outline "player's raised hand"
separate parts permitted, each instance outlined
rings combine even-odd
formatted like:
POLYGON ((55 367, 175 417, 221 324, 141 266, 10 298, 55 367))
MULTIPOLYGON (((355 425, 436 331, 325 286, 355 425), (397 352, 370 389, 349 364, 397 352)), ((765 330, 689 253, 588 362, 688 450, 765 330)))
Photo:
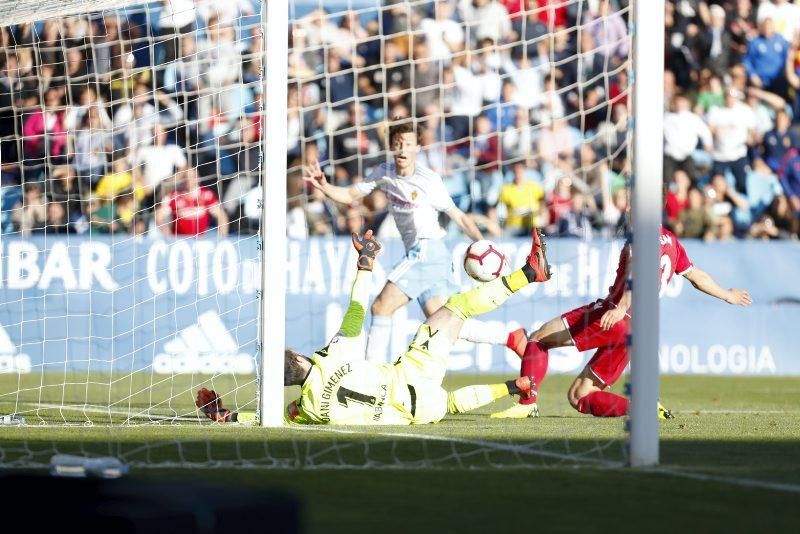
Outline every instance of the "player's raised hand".
POLYGON ((317 160, 313 160, 303 168, 303 177, 305 181, 312 185, 316 189, 323 190, 324 186, 328 183, 326 178, 317 160))
POLYGON ((372 230, 368 230, 362 236, 352 232, 352 240, 354 247, 358 253, 358 259, 357 264, 359 270, 363 270, 372 271, 374 264, 374 260, 381 250, 382 246, 374 235, 372 230))
POLYGON ((728 295, 725 299, 725 303, 726 302, 733 305, 748 306, 752 303, 752 299, 747 291, 733 288, 728 290, 728 295))

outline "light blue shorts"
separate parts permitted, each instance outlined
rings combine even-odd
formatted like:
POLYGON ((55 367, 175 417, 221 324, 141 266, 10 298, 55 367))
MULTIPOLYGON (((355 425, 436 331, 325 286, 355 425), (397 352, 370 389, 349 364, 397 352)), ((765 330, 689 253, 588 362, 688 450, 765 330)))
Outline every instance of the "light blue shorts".
POLYGON ((412 300, 416 299, 421 308, 433 297, 440 296, 447 297, 459 291, 454 279, 452 257, 451 253, 442 240, 422 239, 407 253, 388 275, 388 280, 398 286, 402 292, 412 300))

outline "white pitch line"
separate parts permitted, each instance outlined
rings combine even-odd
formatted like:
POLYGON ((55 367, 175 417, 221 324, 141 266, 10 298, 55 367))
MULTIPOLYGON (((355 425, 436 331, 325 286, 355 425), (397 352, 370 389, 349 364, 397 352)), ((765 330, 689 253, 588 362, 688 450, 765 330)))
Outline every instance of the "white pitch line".
POLYGON ((738 414, 751 415, 766 414, 795 414, 800 415, 800 411, 778 410, 707 410, 702 409, 698 410, 688 410, 674 411, 675 414, 698 415, 738 414))
MULTIPOLYGON (((197 421, 199 417, 185 416, 168 416, 148 414, 140 412, 136 413, 127 411, 93 406, 73 405, 41 404, 37 404, 38 407, 44 409, 51 409, 68 411, 115 415, 125 416, 129 418, 138 418, 158 420, 174 420, 197 421)), ((20 415, 25 416, 27 412, 21 412, 20 415)))
POLYGON ((753 479, 730 477, 725 476, 683 471, 664 466, 663 467, 645 468, 637 468, 633 471, 671 476, 709 482, 717 482, 725 484, 747 487, 766 489, 785 492, 800 493, 800 485, 787 483, 772 482, 753 479))

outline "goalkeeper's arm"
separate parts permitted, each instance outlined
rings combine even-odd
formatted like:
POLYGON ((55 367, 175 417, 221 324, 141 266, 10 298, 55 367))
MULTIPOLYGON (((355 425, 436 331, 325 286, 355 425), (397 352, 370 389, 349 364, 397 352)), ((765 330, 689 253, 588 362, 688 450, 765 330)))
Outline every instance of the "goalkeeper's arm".
POLYGON ((357 268, 358 268, 352 289, 350 302, 337 335, 348 337, 356 337, 360 334, 362 329, 369 297, 369 289, 375 258, 381 249, 381 245, 373 235, 372 231, 368 230, 363 236, 352 235, 353 244, 358 253, 357 268))

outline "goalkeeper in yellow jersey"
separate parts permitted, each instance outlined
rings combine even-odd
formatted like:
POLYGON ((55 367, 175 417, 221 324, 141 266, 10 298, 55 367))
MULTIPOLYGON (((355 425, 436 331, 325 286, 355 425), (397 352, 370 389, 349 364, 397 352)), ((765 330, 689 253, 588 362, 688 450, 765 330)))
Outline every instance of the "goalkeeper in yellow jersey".
MULTIPOLYGON (((452 346, 458 338, 463 321, 470 317, 488 312, 501 305, 512 294, 530 283, 548 281, 550 274, 540 233, 535 229, 530 254, 525 265, 512 273, 451 297, 419 327, 407 351, 394 364, 364 361, 362 345, 358 339, 362 330, 368 300, 373 264, 381 246, 370 230, 362 236, 353 235, 353 242, 358 254, 358 269, 352 290, 350 303, 339 330, 325 347, 317 350, 310 359, 292 350, 285 350, 284 381, 286 386, 299 385, 303 389, 299 401, 290 403, 285 420, 301 424, 369 425, 400 425, 436 423, 448 413, 462 413, 481 407, 509 394, 515 394, 525 399, 536 393, 533 379, 526 376, 498 384, 468 386, 451 392, 445 391, 441 386, 447 367, 447 360, 452 346)), ((203 389, 198 393, 197 406, 211 419, 218 422, 236 421, 237 414, 224 408, 215 392, 203 389)))
POLYGON ((394 364, 365 361, 358 341, 365 315, 374 259, 382 247, 369 230, 363 237, 353 235, 353 241, 358 253, 358 270, 353 286, 350 303, 339 330, 327 346, 315 352, 311 359, 290 350, 285 353, 285 385, 301 385, 302 393, 299 402, 289 407, 287 419, 304 424, 371 425, 398 425, 436 423, 448 413, 460 413, 475 409, 510 394, 530 396, 535 386, 528 376, 501 384, 468 386, 448 393, 441 386, 447 367, 447 360, 452 346, 458 338, 464 319, 490 311, 501 305, 510 295, 532 282, 545 282, 550 276, 540 234, 535 230, 531 252, 525 266, 509 275, 481 285, 469 291, 451 296, 444 306, 430 316, 419 328, 407 351, 394 364))

